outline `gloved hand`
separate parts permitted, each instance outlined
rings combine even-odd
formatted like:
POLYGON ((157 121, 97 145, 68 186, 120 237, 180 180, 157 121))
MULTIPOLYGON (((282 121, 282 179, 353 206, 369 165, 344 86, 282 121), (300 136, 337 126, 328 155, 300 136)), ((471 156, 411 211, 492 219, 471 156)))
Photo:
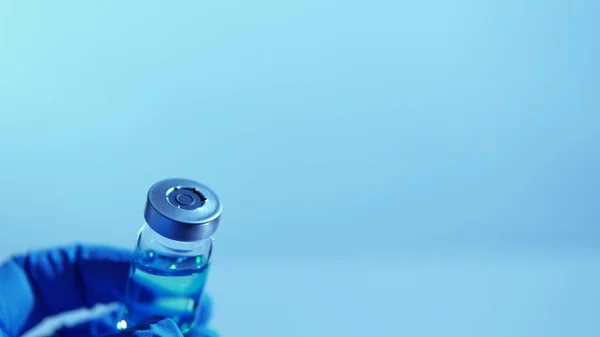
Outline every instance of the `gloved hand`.
MULTIPOLYGON (((90 308, 97 304, 123 301, 132 255, 130 251, 100 246, 89 246, 75 245, 56 249, 33 251, 26 255, 15 256, 0 266, 0 336, 12 337, 22 335, 47 317, 80 308, 90 308)), ((117 312, 115 311, 99 319, 72 326, 64 326, 54 334, 58 337, 96 337, 114 334, 120 337, 133 336, 182 337, 182 333, 172 320, 166 319, 149 322, 120 332, 116 330, 117 312)), ((195 329, 187 333, 185 337, 216 336, 216 333, 204 328, 210 317, 212 305, 206 296, 201 303, 201 314, 195 329)))

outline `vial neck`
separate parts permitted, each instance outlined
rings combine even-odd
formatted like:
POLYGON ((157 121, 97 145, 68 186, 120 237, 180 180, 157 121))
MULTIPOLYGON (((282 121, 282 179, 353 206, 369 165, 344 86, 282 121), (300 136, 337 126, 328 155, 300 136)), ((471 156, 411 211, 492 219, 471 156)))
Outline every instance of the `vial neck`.
POLYGON ((142 250, 150 249, 169 254, 186 255, 208 255, 212 244, 212 239, 211 237, 189 242, 177 241, 164 237, 155 231, 148 225, 144 224, 140 230, 138 242, 138 248, 142 250))

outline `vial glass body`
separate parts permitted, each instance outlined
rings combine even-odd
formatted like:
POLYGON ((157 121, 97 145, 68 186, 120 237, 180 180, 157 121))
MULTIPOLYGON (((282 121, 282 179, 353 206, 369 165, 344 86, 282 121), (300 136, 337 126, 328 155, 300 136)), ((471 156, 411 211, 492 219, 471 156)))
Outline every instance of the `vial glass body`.
POLYGON ((145 223, 139 233, 127 289, 122 318, 116 326, 121 330, 138 324, 155 317, 168 317, 174 320, 185 334, 192 327, 198 314, 199 305, 206 281, 212 248, 212 238, 207 238, 191 242, 176 241, 163 237, 145 223))

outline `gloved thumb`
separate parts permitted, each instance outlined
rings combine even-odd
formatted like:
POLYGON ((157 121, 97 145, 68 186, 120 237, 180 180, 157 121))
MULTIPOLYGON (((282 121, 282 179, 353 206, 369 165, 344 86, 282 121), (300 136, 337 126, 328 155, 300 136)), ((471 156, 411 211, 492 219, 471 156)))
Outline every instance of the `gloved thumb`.
POLYGON ((130 329, 125 330, 109 336, 116 337, 128 337, 132 336, 137 337, 184 337, 181 331, 173 320, 167 318, 165 319, 158 319, 152 320, 148 322, 140 324, 130 329))

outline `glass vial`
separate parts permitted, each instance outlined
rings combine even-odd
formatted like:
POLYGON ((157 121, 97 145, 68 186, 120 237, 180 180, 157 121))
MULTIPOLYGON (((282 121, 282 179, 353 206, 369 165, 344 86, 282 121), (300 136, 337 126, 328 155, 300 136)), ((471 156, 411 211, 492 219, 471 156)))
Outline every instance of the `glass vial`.
POLYGON ((215 193, 207 187, 191 180, 183 179, 167 179, 154 184, 149 190, 144 215, 146 222, 140 230, 129 279, 121 318, 117 325, 117 329, 125 329, 158 317, 168 317, 174 320, 185 334, 192 327, 198 315, 199 304, 204 288, 210 263, 212 248, 212 235, 218 227, 222 207, 215 193))

